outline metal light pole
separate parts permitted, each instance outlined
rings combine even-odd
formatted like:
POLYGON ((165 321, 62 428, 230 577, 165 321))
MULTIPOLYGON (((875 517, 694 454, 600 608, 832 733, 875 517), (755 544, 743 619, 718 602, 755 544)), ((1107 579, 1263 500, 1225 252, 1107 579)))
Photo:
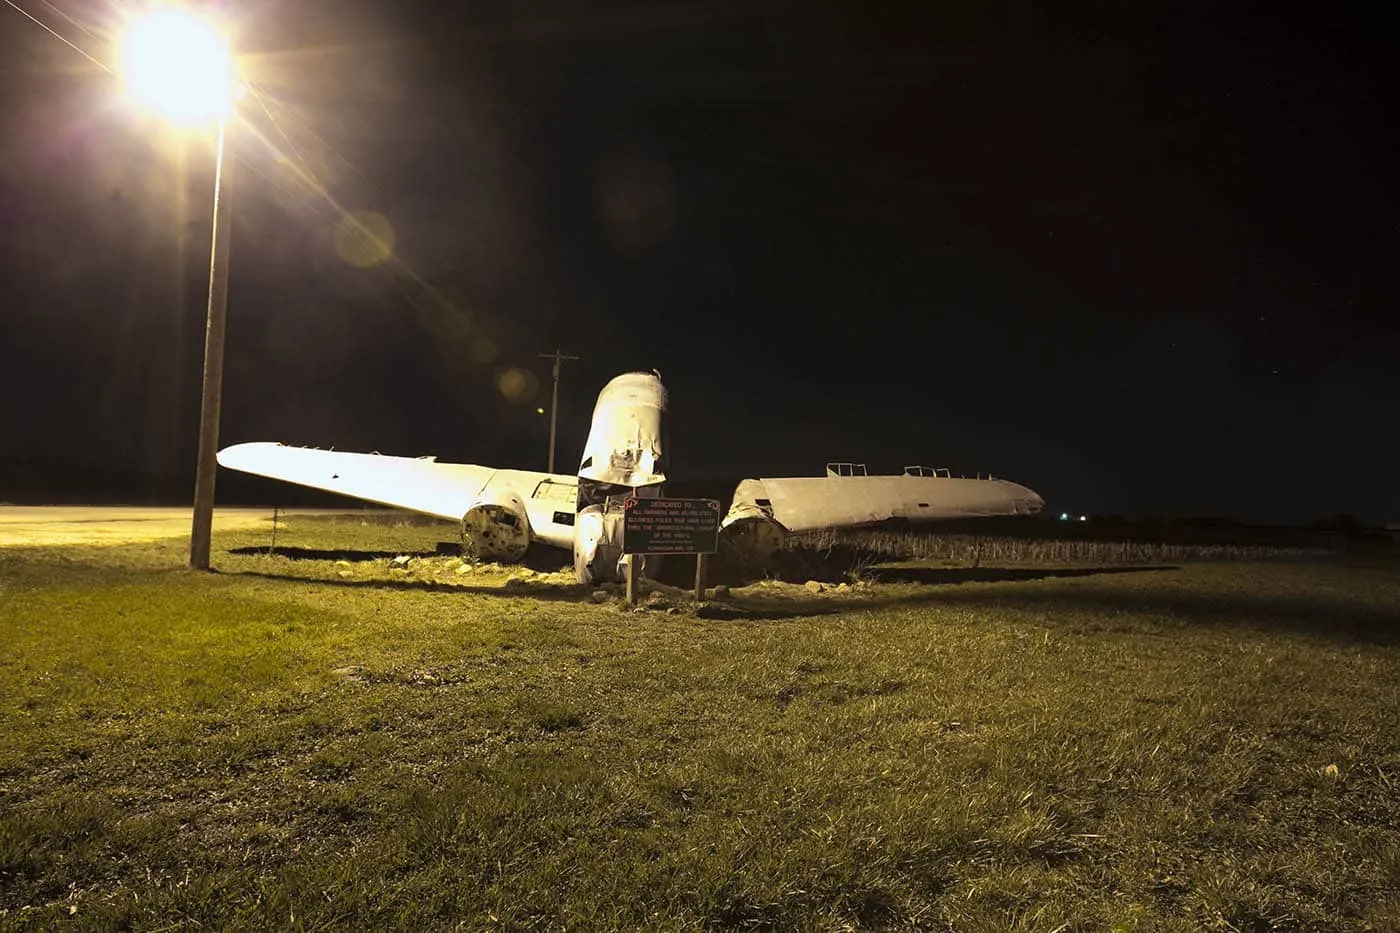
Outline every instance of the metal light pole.
POLYGON ((189 562, 190 569, 209 570, 223 373, 231 231, 231 207, 228 194, 230 160, 225 161, 227 118, 219 119, 214 188, 209 278, 200 421, 189 562))
POLYGON ((553 354, 539 353, 540 358, 553 360, 553 386, 550 417, 550 428, 547 472, 553 473, 555 460, 558 394, 562 360, 577 360, 581 357, 563 354, 557 347, 553 354))

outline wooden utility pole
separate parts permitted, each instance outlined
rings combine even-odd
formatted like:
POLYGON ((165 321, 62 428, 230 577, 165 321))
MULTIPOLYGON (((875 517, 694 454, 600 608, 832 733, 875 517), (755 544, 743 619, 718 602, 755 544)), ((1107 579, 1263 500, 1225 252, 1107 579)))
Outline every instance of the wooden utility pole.
POLYGON ((213 210, 203 376, 189 563, 190 569, 209 570, 224 362, 231 231, 231 214, 229 200, 229 177, 232 159, 224 159, 228 119, 219 119, 215 169, 213 210))
POLYGON ((553 473, 555 460, 558 397, 561 365, 562 361, 575 361, 581 357, 563 354, 557 347, 553 354, 545 353, 538 353, 541 358, 553 360, 553 386, 550 416, 550 427, 547 472, 553 473))

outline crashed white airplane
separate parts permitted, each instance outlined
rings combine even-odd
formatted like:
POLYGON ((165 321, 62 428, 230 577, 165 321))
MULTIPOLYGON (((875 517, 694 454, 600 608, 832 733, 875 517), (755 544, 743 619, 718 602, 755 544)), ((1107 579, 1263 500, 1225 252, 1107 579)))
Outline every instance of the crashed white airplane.
MULTIPOLYGON (((223 467, 460 522, 467 551, 480 560, 519 560, 533 540, 572 550, 578 579, 584 583, 617 581, 623 574, 621 495, 660 496, 665 482, 662 441, 666 394, 658 374, 633 372, 614 377, 600 392, 577 476, 437 462, 434 457, 413 458, 321 450, 260 442, 232 445, 217 455, 223 467)), ((720 530, 727 543, 752 555, 772 551, 785 533, 862 526, 893 519, 916 521, 1038 513, 1044 505, 1041 497, 1028 488, 1005 480, 956 478, 943 471, 911 466, 898 476, 869 476, 860 464, 830 464, 825 477, 746 479, 739 484, 720 530)))

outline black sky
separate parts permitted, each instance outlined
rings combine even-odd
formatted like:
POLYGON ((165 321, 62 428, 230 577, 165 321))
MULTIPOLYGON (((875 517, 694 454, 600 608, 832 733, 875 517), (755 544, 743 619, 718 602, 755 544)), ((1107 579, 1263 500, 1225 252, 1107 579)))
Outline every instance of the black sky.
MULTIPOLYGON (((549 366, 535 354, 558 345, 584 358, 565 367, 560 446, 564 470, 577 455, 597 388, 624 369, 659 368, 671 392, 673 473, 685 477, 812 474, 828 459, 858 459, 885 471, 915 462, 1012 477, 1042 492, 1053 511, 1222 516, 1287 523, 1352 512, 1370 523, 1399 519, 1400 328, 1395 319, 1396 141, 1384 29, 1353 12, 1228 3, 1197 9, 1112 3, 1054 4, 1055 10, 925 3, 918 14, 855 3, 400 3, 260 1, 226 6, 254 90, 240 105, 224 441, 271 440, 543 468, 549 366), (393 232, 395 261, 357 269, 336 252, 339 209, 381 214, 393 232), (517 401, 498 387, 509 366, 532 373, 517 401)), ((63 457, 167 473, 193 462, 208 242, 209 142, 176 139, 116 102, 114 81, 12 10, 0 7, 0 384, 5 401, 0 457, 63 457)), ((107 4, 35 0, 24 7, 100 59, 114 18, 107 4)))

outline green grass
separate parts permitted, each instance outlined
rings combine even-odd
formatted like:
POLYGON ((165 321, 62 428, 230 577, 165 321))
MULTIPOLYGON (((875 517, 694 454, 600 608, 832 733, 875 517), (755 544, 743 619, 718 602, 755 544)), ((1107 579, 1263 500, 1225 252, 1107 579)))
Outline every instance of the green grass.
POLYGON ((510 572, 457 572, 457 561, 427 556, 395 569, 393 554, 428 554, 451 528, 296 518, 277 540, 284 556, 260 556, 267 533, 215 537, 217 575, 184 572, 182 541, 116 548, 0 551, 0 927, 363 928, 394 927, 1072 930, 1400 929, 1400 572, 1327 563, 1212 563, 1143 570, 892 568, 877 585, 817 594, 779 585, 756 586, 701 611, 630 611, 548 575, 506 585, 510 572))

